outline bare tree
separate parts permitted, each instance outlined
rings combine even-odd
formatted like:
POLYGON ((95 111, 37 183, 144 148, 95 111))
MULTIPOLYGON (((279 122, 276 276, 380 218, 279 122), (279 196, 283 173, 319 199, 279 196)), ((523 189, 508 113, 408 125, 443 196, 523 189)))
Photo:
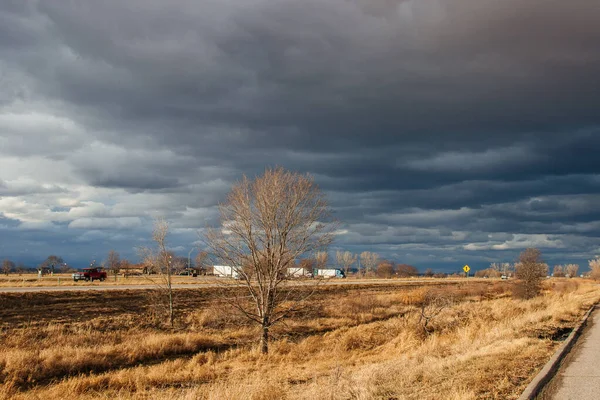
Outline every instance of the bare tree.
POLYGON ((120 272, 121 272, 123 277, 126 279, 130 273, 132 267, 130 262, 126 259, 121 259, 119 265, 120 272))
POLYGON ((596 280, 600 280, 600 256, 596 256, 594 259, 590 260, 589 259, 590 277, 596 280))
POLYGON ((416 267, 406 264, 400 264, 396 266, 396 268, 397 274, 401 277, 411 277, 418 276, 418 271, 416 267))
POLYGON ((317 251, 314 256, 315 263, 317 269, 324 269, 327 267, 329 256, 327 252, 325 251, 317 251))
POLYGON ((394 273, 394 263, 385 259, 378 264, 376 272, 378 276, 384 278, 388 278, 388 279, 392 277, 394 273))
POLYGON ((303 269, 305 275, 309 276, 313 276, 315 274, 314 269, 315 271, 316 264, 315 260, 311 258, 306 258, 299 261, 299 268, 303 269))
POLYGON ((569 264, 565 265, 565 271, 569 278, 577 277, 579 266, 578 264, 569 264))
POLYGON ((169 225, 167 221, 161 218, 155 220, 152 236, 152 240, 156 243, 157 249, 155 250, 145 247, 137 249, 144 263, 149 269, 157 272, 157 279, 149 278, 156 285, 158 290, 167 301, 169 323, 172 329, 174 326, 174 317, 173 294, 172 282, 173 262, 173 254, 168 250, 167 243, 167 238, 169 230, 169 225))
POLYGON ((555 265, 553 269, 553 276, 556 277, 564 277, 565 275, 565 271, 562 265, 555 265))
POLYGON ((207 271, 209 266, 208 264, 209 260, 209 255, 207 251, 199 251, 196 256, 195 259, 195 268, 198 273, 201 273, 206 274, 207 271))
POLYGON ((60 266, 64 261, 61 256, 51 255, 47 257, 47 258, 40 266, 41 270, 45 269, 46 268, 50 269, 50 272, 52 276, 55 272, 55 268, 60 266))
POLYGON ((507 277, 512 275, 515 269, 515 267, 510 263, 502 263, 501 265, 501 269, 502 275, 506 276, 507 277))
POLYGON ((536 248, 528 248, 520 254, 516 272, 516 276, 520 281, 517 287, 517 293, 518 297, 522 297, 528 299, 537 296, 541 289, 541 278, 547 274, 547 265, 541 259, 541 252, 536 248))
POLYGON ((16 267, 16 271, 19 275, 20 277, 25 271, 25 266, 21 261, 16 267))
POLYGON ((346 276, 348 275, 348 272, 351 266, 355 264, 357 260, 357 255, 354 254, 349 251, 337 251, 336 254, 336 263, 343 269, 346 276))
POLYGON ((114 280, 117 281, 117 276, 119 272, 121 266, 121 262, 119 253, 113 250, 110 250, 107 257, 106 264, 107 269, 114 275, 114 280))
POLYGON ((71 266, 69 264, 65 263, 62 263, 59 268, 59 272, 63 274, 69 273, 73 270, 71 266))
POLYGON ((8 276, 13 270, 15 267, 15 263, 7 259, 4 259, 2 263, 2 272, 6 275, 8 276))
POLYGON ((427 277, 433 277, 435 275, 432 269, 431 268, 427 268, 424 274, 427 277))
POLYGON ((432 333, 432 331, 429 326, 430 322, 433 320, 447 308, 453 304, 453 300, 452 296, 442 291, 428 290, 419 305, 419 322, 425 334, 428 335, 432 333))
POLYGON ((486 269, 476 271, 474 275, 476 277, 482 277, 487 278, 492 277, 496 278, 501 276, 502 274, 499 270, 491 267, 486 269))
POLYGON ((223 291, 223 298, 247 318, 261 327, 260 343, 262 352, 267 354, 270 335, 269 331, 272 326, 303 306, 314 290, 309 290, 304 286, 284 285, 288 279, 287 268, 295 266, 295 260, 304 258, 319 251, 324 251, 332 241, 335 224, 331 222, 331 212, 324 195, 315 184, 312 177, 277 168, 266 170, 263 175, 251 180, 246 177, 234 185, 225 202, 219 206, 222 227, 207 230, 206 242, 215 260, 235 269, 245 290, 223 291))
POLYGON ((377 265, 379 261, 379 255, 376 253, 371 252, 367 251, 365 251, 360 254, 360 260, 361 264, 364 269, 363 273, 368 273, 374 270, 374 269, 377 265))

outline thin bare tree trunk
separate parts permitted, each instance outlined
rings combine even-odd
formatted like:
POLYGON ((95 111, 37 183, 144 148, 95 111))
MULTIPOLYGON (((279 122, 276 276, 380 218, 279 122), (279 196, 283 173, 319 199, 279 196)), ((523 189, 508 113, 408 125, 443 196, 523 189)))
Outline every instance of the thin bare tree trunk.
POLYGON ((261 353, 263 354, 267 354, 268 352, 269 332, 269 327, 264 325, 262 326, 261 347, 261 353))

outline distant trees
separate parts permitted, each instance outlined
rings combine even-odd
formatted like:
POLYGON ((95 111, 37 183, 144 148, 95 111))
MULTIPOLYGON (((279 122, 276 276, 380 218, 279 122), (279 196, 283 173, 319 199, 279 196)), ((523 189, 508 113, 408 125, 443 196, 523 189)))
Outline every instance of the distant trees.
POLYGON ((571 278, 576 277, 578 276, 579 266, 578 264, 567 264, 565 267, 565 271, 567 275, 571 278))
POLYGON ((405 277, 403 278, 418 276, 418 272, 417 268, 411 265, 405 264, 398 264, 396 267, 396 272, 399 277, 405 277))
POLYGON ((565 277, 565 271, 562 265, 555 265, 553 269, 553 276, 556 277, 565 277))
POLYGON ((395 270, 393 262, 387 260, 383 260, 378 264, 376 272, 377 276, 383 278, 391 278, 394 274, 395 270))
POLYGON ((310 274, 312 275, 314 270, 316 267, 316 263, 314 259, 310 258, 305 258, 299 261, 299 268, 302 268, 305 274, 310 274))
POLYGON ((347 277, 349 270, 351 266, 355 264, 357 260, 357 256, 349 251, 336 251, 336 262, 339 267, 342 268, 347 277))
POLYGON ((199 251, 196 256, 194 261, 195 267, 196 270, 200 273, 206 273, 209 267, 209 255, 207 251, 199 251))
POLYGON ((317 251, 314 256, 314 259, 316 264, 316 268, 319 269, 324 269, 327 267, 329 256, 327 252, 325 251, 317 251))
POLYGON ((51 255, 39 265, 41 266, 38 268, 43 272, 44 269, 49 269, 51 274, 55 273, 55 268, 61 265, 64 261, 61 256, 51 255))
POLYGON ((4 259, 2 263, 2 273, 3 273, 8 276, 10 272, 11 273, 14 270, 15 266, 14 262, 11 261, 7 259, 4 259))
POLYGON ((563 265, 556 265, 554 266, 552 275, 555 277, 571 277, 569 278, 577 277, 579 266, 578 264, 567 264, 563 265))
POLYGON ((376 253, 365 251, 360 254, 360 262, 363 269, 362 274, 368 274, 374 270, 377 265, 379 261, 379 255, 376 253))
POLYGON ((114 280, 116 281, 117 280, 117 276, 121 267, 121 261, 119 253, 114 250, 110 250, 107 257, 106 264, 107 269, 114 275, 114 280))
POLYGON ((20 276, 25 272, 26 268, 24 264, 22 263, 18 263, 15 269, 16 271, 19 275, 20 276))
POLYGON ((600 280, 600 256, 596 256, 594 259, 590 260, 589 261, 590 276, 591 278, 596 280, 600 280))
POLYGON ((501 276, 503 274, 498 269, 494 268, 486 268, 488 269, 480 270, 476 271, 474 275, 476 277, 492 277, 497 278, 501 276))
POLYGON ((62 263, 59 267, 58 269, 60 273, 65 274, 71 272, 72 270, 71 266, 66 263, 62 263))
POLYGON ((495 271, 499 272, 500 274, 499 276, 503 275, 507 277, 512 276, 515 270, 515 264, 513 264, 505 262, 506 263, 491 263, 489 268, 495 271))
POLYGON ((331 211, 324 195, 315 184, 312 177, 277 168, 266 170, 264 174, 252 180, 245 177, 231 189, 225 202, 219 205, 221 225, 208 231, 205 239, 212 256, 219 262, 236 268, 243 290, 224 290, 222 298, 248 319, 260 327, 260 346, 262 354, 268 352, 271 327, 301 307, 313 291, 305 286, 291 286, 282 284, 289 279, 287 268, 294 266, 296 261, 326 250, 327 246, 332 242, 336 225, 331 220, 331 211))
POLYGON ((547 265, 542 261, 540 249, 534 248, 528 248, 520 254, 516 270, 516 276, 520 281, 517 285, 516 296, 527 299, 537 296, 541 289, 541 281, 547 272, 547 265))
POLYGON ((432 269, 431 268, 427 268, 424 274, 425 277, 429 277, 430 278, 434 276, 434 273, 432 269))

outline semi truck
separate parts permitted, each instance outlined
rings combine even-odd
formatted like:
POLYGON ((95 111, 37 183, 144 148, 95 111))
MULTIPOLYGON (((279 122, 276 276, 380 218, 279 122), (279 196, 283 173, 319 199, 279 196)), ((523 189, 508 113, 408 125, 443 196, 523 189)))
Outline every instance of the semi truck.
POLYGON ((313 277, 311 271, 309 271, 301 267, 289 267, 291 268, 287 268, 287 273, 288 277, 295 278, 313 277))
POLYGON ((240 277, 239 271, 239 267, 224 266, 215 265, 214 267, 213 265, 213 273, 215 276, 222 277, 228 277, 236 279, 239 279, 240 277))
POLYGON ((325 278, 344 278, 346 277, 343 271, 339 269, 317 269, 317 274, 315 275, 325 278))

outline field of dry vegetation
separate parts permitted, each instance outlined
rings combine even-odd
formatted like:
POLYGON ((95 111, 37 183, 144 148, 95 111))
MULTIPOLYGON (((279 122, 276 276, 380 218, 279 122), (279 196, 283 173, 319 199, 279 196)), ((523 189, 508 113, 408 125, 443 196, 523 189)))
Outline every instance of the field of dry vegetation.
POLYGON ((531 300, 518 300, 511 297, 511 282, 494 281, 454 282, 421 286, 325 286, 310 299, 310 306, 274 330, 274 341, 267 356, 257 350, 255 328, 225 308, 211 288, 176 291, 177 327, 173 332, 163 325, 162 309, 154 305, 157 295, 150 291, 75 292, 0 294, 0 398, 29 399, 111 398, 130 399, 437 399, 516 398, 591 304, 600 299, 600 291, 591 283, 581 280, 554 279, 545 283, 543 295, 531 300))
MULTIPOLYGON (((24 274, 20 275, 16 274, 4 275, 0 275, 0 287, 42 287, 65 286, 89 286, 112 285, 150 285, 155 283, 160 280, 158 275, 149 275, 124 277, 120 275, 115 279, 114 275, 109 274, 105 282, 102 283, 98 281, 92 282, 88 282, 82 281, 74 282, 72 278, 71 274, 62 274, 46 275, 39 279, 36 274, 24 274)), ((172 280, 174 284, 202 284, 211 283, 211 279, 204 277, 194 278, 187 276, 173 276, 172 280)))

